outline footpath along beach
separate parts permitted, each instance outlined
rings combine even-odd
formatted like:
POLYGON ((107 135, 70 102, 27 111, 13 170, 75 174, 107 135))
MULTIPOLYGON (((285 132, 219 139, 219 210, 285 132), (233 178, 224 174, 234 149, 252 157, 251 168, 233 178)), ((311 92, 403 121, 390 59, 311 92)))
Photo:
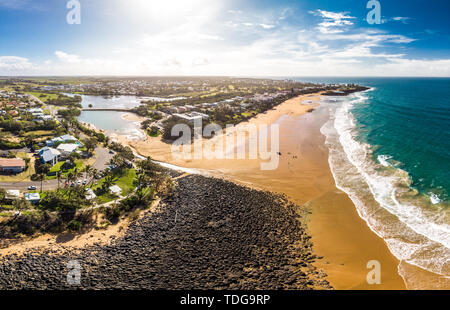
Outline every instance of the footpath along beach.
POLYGON ((266 113, 258 115, 250 120, 249 124, 278 124, 280 129, 280 153, 278 169, 271 171, 261 171, 260 166, 261 160, 240 159, 186 160, 173 158, 170 145, 162 142, 159 138, 149 138, 145 141, 128 141, 122 137, 121 142, 129 144, 142 156, 151 156, 153 159, 183 167, 203 170, 212 175, 260 189, 285 194, 303 209, 310 212, 307 222, 314 246, 312 251, 323 258, 314 263, 328 275, 327 279, 335 289, 406 289, 404 282, 398 272, 399 262, 389 251, 384 241, 373 232, 359 216, 354 205, 345 193, 336 188, 334 180, 328 164, 328 150, 324 144, 325 138, 320 132, 320 128, 328 120, 328 109, 320 105, 320 94, 309 94, 290 99, 266 113), (382 284, 374 286, 367 283, 366 278, 369 271, 366 264, 373 259, 379 261, 382 267, 382 284))

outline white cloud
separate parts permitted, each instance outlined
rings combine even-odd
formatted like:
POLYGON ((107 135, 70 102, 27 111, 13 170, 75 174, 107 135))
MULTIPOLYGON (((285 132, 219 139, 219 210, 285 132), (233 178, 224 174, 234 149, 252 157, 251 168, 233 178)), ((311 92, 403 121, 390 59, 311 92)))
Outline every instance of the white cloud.
POLYGON ((56 55, 58 59, 64 62, 71 63, 77 63, 81 62, 80 56, 72 54, 69 54, 62 51, 55 51, 55 55, 56 55))
MULTIPOLYGON (((33 64, 25 58, 0 59, 0 73, 23 75, 30 74, 41 75, 234 75, 256 76, 347 75, 450 75, 448 61, 409 59, 403 47, 416 39, 372 28, 357 28, 354 22, 355 18, 348 13, 319 10, 309 12, 319 18, 315 24, 293 25, 284 20, 296 13, 291 9, 248 13, 237 10, 219 10, 221 1, 194 0, 194 8, 179 0, 148 4, 149 0, 131 0, 141 5, 141 9, 162 7, 163 15, 171 12, 171 5, 180 4, 182 13, 177 12, 169 21, 156 22, 157 30, 144 23, 133 30, 134 36, 118 38, 109 46, 101 44, 83 47, 83 50, 94 50, 105 54, 93 56, 77 50, 69 50, 63 46, 54 53, 55 61, 46 61, 40 64, 33 64)), ((133 8, 136 18, 150 19, 143 12, 139 13, 133 8)), ((120 8, 128 10, 122 2, 120 8)))
POLYGON ((1 0, 0 3, 0 7, 4 7, 10 9, 21 9, 29 5, 30 1, 31 0, 1 0))
POLYGON ((396 76, 423 76, 450 77, 450 59, 440 59, 436 60, 422 59, 410 59, 398 58, 396 59, 390 59, 389 63, 375 65, 373 69, 373 74, 379 75, 381 76, 385 75, 396 76))
POLYGON ((275 28, 275 25, 265 24, 260 24, 258 25, 265 29, 270 29, 275 28))
POLYGON ((356 18, 349 15, 345 12, 335 12, 325 11, 319 9, 315 11, 310 11, 309 13, 323 18, 323 22, 319 23, 317 29, 322 33, 327 34, 340 33, 344 31, 344 26, 350 26, 354 24, 351 20, 356 18))
POLYGON ((413 19, 409 17, 393 17, 392 20, 394 21, 398 21, 403 23, 404 24, 408 24, 409 20, 413 19))
POLYGON ((19 71, 31 69, 33 67, 29 60, 29 59, 21 57, 15 56, 0 56, 0 70, 3 71, 19 71))

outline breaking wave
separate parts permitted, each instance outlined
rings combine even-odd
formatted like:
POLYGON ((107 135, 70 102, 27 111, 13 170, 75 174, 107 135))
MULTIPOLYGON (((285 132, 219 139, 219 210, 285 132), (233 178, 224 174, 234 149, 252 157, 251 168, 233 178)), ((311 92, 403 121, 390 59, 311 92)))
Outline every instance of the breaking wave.
POLYGON ((321 128, 321 132, 326 138, 326 144, 329 149, 329 164, 338 188, 346 192, 356 206, 359 216, 366 221, 371 230, 384 239, 391 252, 400 260, 445 277, 450 276, 450 227, 449 223, 450 215, 449 210, 442 202, 437 195, 432 193, 428 196, 421 194, 410 186, 412 181, 407 172, 398 168, 391 155, 379 155, 375 161, 372 146, 357 140, 358 132, 356 121, 351 111, 354 105, 368 102, 365 92, 340 99, 335 104, 330 106, 331 113, 329 121, 321 128))

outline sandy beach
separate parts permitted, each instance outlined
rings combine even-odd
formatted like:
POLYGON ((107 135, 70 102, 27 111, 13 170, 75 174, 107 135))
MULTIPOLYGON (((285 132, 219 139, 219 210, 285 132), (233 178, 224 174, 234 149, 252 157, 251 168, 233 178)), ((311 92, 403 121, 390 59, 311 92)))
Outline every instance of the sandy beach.
MULTIPOLYGON (((261 159, 238 159, 186 160, 173 158, 170 145, 162 142, 159 138, 149 138, 145 141, 129 141, 121 138, 122 143, 127 143, 143 156, 150 156, 154 159, 183 167, 206 170, 213 175, 257 188, 288 195, 293 201, 312 213, 308 216, 309 230, 313 240, 315 254, 324 257, 315 264, 328 275, 327 279, 335 289, 406 289, 405 285, 397 270, 399 262, 389 251, 384 241, 375 234, 358 215, 354 205, 345 193, 336 188, 328 163, 328 150, 324 144, 324 138, 320 133, 320 128, 327 119, 328 111, 319 106, 320 98, 319 93, 293 98, 276 107, 276 108, 249 120, 248 124, 272 124, 276 122, 280 125, 280 156, 278 169, 271 171, 262 171, 260 167, 261 159), (367 285, 366 276, 369 271, 365 265, 371 260, 378 260, 382 267, 382 285, 367 285), (314 113, 307 113, 314 109, 314 113)), ((243 123, 237 126, 247 125, 243 123)))

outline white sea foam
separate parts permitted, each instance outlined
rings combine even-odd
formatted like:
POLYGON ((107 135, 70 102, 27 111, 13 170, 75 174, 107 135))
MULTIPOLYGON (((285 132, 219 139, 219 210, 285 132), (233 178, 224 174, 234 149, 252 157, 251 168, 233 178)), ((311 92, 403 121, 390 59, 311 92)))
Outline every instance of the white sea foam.
POLYGON ((380 164, 386 167, 392 166, 392 165, 388 160, 392 159, 392 156, 388 155, 379 155, 377 158, 380 164))
MULTIPOLYGON (((338 188, 346 192, 354 203, 361 218, 365 220, 373 231, 385 240, 392 253, 399 259, 439 274, 450 275, 449 261, 450 253, 450 226, 446 221, 446 216, 434 210, 428 210, 420 205, 419 198, 412 195, 408 187, 410 180, 406 172, 399 169, 392 171, 380 171, 372 158, 370 146, 356 140, 356 121, 351 112, 353 105, 362 103, 367 99, 363 93, 356 94, 337 106, 334 115, 320 130, 326 137, 326 143, 330 150, 329 163, 338 188)), ((392 158, 387 155, 380 155, 377 159, 382 166, 393 166, 387 161, 392 158)))
POLYGON ((432 204, 438 204, 442 202, 442 201, 438 195, 434 193, 430 193, 430 200, 432 204))

